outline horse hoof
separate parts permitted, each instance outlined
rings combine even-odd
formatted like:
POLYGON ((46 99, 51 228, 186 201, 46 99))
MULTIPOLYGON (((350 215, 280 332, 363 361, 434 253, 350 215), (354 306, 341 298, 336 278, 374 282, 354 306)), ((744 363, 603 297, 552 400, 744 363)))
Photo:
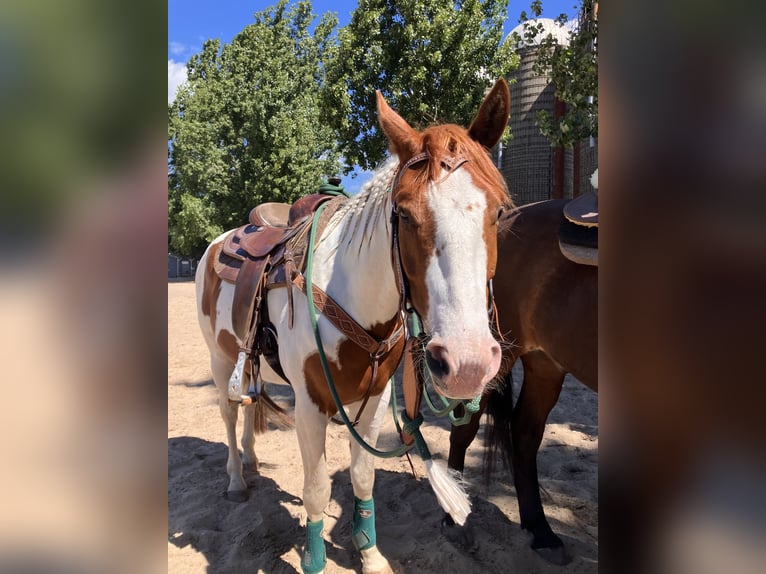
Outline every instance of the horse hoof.
POLYGON ((441 523, 441 533, 447 540, 455 546, 467 552, 471 553, 477 551, 477 546, 471 526, 467 524, 463 526, 457 525, 449 514, 445 513, 441 523))
POLYGON ((533 549, 545 560, 550 563, 562 566, 567 564, 571 561, 571 557, 566 552, 564 546, 558 546, 556 547, 546 547, 533 549))
POLYGON ((235 490, 233 491, 227 491, 223 494, 225 499, 230 501, 240 503, 245 502, 249 499, 248 490, 235 490))
POLYGON ((362 574, 396 574, 397 570, 394 570, 391 565, 380 553, 376 546, 371 546, 373 547, 360 551, 362 566, 362 574))

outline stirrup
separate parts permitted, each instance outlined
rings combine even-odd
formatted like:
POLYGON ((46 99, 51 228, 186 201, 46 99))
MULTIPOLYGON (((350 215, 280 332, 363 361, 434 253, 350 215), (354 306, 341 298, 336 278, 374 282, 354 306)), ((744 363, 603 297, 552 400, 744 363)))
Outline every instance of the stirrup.
POLYGON ((243 407, 255 403, 261 394, 263 384, 260 375, 259 365, 257 361, 252 361, 251 383, 251 388, 253 387, 252 381, 255 381, 254 388, 246 394, 242 394, 242 385, 244 373, 244 366, 247 359, 247 353, 241 350, 238 355, 238 359, 229 381, 228 392, 228 397, 230 401, 240 403, 243 407))

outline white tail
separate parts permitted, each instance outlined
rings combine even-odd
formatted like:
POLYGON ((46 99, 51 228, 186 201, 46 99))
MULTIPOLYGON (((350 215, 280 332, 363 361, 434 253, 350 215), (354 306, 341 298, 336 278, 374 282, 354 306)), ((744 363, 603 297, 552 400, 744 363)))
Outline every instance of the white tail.
POLYGON ((466 520, 471 511, 471 505, 467 494, 462 486, 450 473, 445 464, 441 461, 435 461, 429 458, 425 463, 429 480, 441 507, 451 516, 455 523, 462 526, 466 520))

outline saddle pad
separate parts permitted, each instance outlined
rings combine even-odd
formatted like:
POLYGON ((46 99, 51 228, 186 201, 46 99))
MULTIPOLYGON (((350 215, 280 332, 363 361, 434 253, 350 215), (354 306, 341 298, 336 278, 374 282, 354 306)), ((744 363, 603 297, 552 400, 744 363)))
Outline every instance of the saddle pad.
POLYGON ((575 224, 569 221, 563 221, 558 230, 558 237, 561 242, 566 244, 575 245, 592 248, 598 248, 598 227, 588 227, 575 224))
POLYGON ((568 259, 579 264, 598 266, 598 227, 587 227, 575 224, 565 219, 561 224, 558 231, 559 246, 562 254, 568 259))
POLYGON ((559 245, 562 255, 574 263, 585 265, 598 266, 598 249, 574 245, 565 244, 560 241, 559 245))

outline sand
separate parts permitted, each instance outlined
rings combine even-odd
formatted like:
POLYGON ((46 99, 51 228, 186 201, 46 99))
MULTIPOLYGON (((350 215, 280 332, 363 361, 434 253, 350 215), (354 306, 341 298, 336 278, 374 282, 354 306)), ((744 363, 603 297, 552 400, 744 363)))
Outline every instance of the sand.
MULTIPOLYGON (((303 477, 295 430, 272 430, 256 438, 256 452, 261 465, 258 473, 248 473, 249 500, 238 503, 223 498, 227 483, 225 433, 209 368, 209 355, 197 325, 193 281, 168 283, 168 573, 243 572, 283 573, 300 572, 300 550, 305 538, 305 514, 301 500, 303 477)), ((550 416, 538 459, 545 511, 552 528, 561 536, 572 559, 565 567, 549 564, 529 548, 529 536, 520 529, 517 503, 510 473, 499 466, 487 488, 482 477, 483 429, 467 453, 465 476, 474 506, 470 519, 476 545, 469 551, 455 547, 440 534, 442 513, 428 483, 423 462, 414 454, 415 479, 405 458, 377 461, 375 492, 378 547, 398 573, 470 572, 474 574, 498 572, 535 573, 595 573, 598 569, 597 467, 598 463, 597 395, 568 376, 559 401, 550 416)), ((348 432, 342 427, 330 424, 327 437, 327 458, 333 486, 324 521, 327 556, 326 574, 361 572, 361 564, 350 538, 353 496, 349 475, 348 432)), ((446 460, 449 450, 449 427, 446 421, 427 416, 423 432, 434 457, 446 460)), ((269 386, 271 396, 290 409, 293 404, 289 387, 269 386)), ((389 417, 381 433, 380 447, 396 445, 394 423, 389 417)), ((516 382, 522 380, 520 370, 513 375, 516 382)))

